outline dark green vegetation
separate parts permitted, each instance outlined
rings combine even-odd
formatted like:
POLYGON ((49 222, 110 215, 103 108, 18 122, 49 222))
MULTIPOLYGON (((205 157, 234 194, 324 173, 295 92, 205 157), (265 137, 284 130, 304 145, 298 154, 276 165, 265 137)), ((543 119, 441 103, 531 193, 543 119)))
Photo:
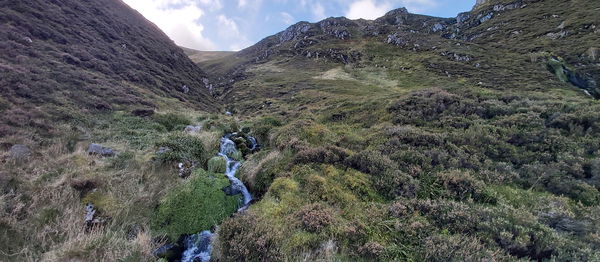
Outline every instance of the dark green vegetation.
MULTIPOLYGON (((174 240, 182 233, 193 233, 219 225, 212 258, 223 261, 600 261, 600 104, 593 96, 598 95, 600 26, 599 16, 600 2, 577 0, 489 1, 457 20, 414 15, 400 8, 375 21, 330 18, 316 24, 300 23, 245 50, 198 64, 209 74, 217 98, 234 117, 196 112, 175 100, 156 98, 161 112, 151 116, 128 107, 92 116, 84 111, 55 128, 58 135, 36 147, 30 162, 20 163, 4 156, 0 173, 4 207, 0 222, 2 255, 9 259, 52 260, 91 259, 102 260, 153 260, 152 252, 166 236, 174 240), (219 138, 225 133, 244 131, 232 139, 243 152, 234 157, 244 160, 238 175, 258 200, 246 211, 232 216, 238 197, 226 197, 220 189, 228 184, 220 174, 224 169, 223 158, 217 157, 219 138), (109 221, 102 227, 89 231, 81 230, 85 203, 92 202, 109 221), (89 141, 113 147, 121 154, 110 159, 88 156, 82 151, 89 141), (197 169, 189 179, 179 179, 173 165, 180 161, 197 162, 197 169), (246 135, 257 137, 261 151, 249 152, 246 135), (193 134, 180 132, 187 124, 202 125, 203 131, 193 134), (172 150, 157 156, 156 151, 166 146, 172 150)), ((21 136, 2 138, 3 148, 23 141, 21 136)))
POLYGON ((229 180, 221 174, 199 171, 187 183, 179 187, 173 189, 161 202, 156 214, 153 218, 152 225, 157 233, 164 233, 168 235, 172 241, 177 241, 180 235, 185 234, 194 234, 204 230, 210 230, 213 226, 218 225, 237 210, 239 201, 239 197, 233 196, 226 196, 221 189, 229 185, 229 180))

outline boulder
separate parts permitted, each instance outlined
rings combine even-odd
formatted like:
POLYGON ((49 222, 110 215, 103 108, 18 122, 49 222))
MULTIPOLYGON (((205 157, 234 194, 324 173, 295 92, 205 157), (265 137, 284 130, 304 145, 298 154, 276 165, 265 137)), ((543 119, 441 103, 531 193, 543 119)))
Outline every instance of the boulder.
POLYGON ((190 133, 200 133, 198 132, 202 131, 202 126, 200 125, 196 126, 192 125, 188 125, 184 130, 185 132, 190 133))
POLYGON ((223 188, 222 189, 223 192, 228 196, 232 196, 237 195, 242 193, 242 190, 238 187, 232 186, 234 185, 230 185, 223 188))
POLYGON ((156 155, 161 155, 169 152, 172 150, 168 147, 161 147, 157 150, 156 155))
POLYGON ((99 144, 98 144, 93 143, 88 146, 88 151, 87 149, 88 154, 93 155, 98 155, 104 157, 111 157, 115 155, 116 155, 116 153, 113 149, 106 147, 103 146, 99 144))
POLYGON ((10 158, 15 159, 17 160, 26 158, 30 156, 31 156, 31 150, 25 145, 19 144, 15 144, 17 145, 14 145, 10 148, 9 153, 10 158))

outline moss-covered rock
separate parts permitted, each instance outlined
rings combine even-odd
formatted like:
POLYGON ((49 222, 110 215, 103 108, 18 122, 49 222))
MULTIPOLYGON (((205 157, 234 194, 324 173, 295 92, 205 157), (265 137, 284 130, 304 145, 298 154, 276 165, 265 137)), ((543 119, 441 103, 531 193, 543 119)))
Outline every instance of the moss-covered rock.
POLYGON ((181 234, 190 234, 211 229, 212 226, 218 225, 222 222, 237 210, 239 201, 239 196, 226 196, 222 189, 230 184, 229 180, 221 175, 211 175, 201 170, 195 173, 192 179, 185 184, 173 190, 162 199, 152 219, 152 228, 159 233, 166 234, 172 241, 176 241, 181 234))

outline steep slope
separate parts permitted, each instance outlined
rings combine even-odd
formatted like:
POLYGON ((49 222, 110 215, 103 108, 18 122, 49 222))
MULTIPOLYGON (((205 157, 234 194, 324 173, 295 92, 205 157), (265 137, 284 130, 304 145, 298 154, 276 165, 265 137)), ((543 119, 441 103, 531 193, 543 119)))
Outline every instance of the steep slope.
POLYGON ((240 171, 241 178, 260 199, 248 212, 225 221, 217 233, 215 256, 227 261, 243 259, 277 261, 313 260, 336 261, 356 260, 373 261, 591 261, 599 260, 600 204, 599 141, 598 64, 591 52, 600 39, 593 29, 598 17, 587 11, 600 8, 599 1, 481 1, 474 10, 449 19, 410 14, 404 9, 394 10, 374 21, 332 18, 316 23, 301 22, 232 56, 200 63, 201 67, 215 76, 216 90, 233 114, 243 120, 262 145, 262 152, 249 156, 240 171), (558 25, 541 18, 554 19, 553 14, 564 19, 568 33, 555 35, 558 25))
POLYGON ((119 0, 105 0, 88 2, 74 1, 36 1, 3 1, 0 10, 0 66, 2 77, 0 81, 0 108, 2 112, 0 122, 0 134, 6 135, 25 129, 47 130, 52 128, 52 121, 72 118, 78 114, 138 107, 156 108, 161 99, 174 98, 194 108, 214 111, 215 105, 205 83, 206 74, 201 70, 162 32, 138 13, 119 0))

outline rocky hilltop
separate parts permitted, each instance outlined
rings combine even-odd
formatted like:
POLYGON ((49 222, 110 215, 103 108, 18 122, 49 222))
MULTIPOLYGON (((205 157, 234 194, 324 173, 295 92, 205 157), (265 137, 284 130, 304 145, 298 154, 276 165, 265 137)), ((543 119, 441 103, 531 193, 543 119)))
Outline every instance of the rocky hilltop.
MULTIPOLYGON (((313 59, 326 59, 344 64, 348 64, 369 59, 369 54, 360 51, 361 43, 374 41, 385 43, 416 52, 437 54, 454 62, 440 61, 430 63, 431 68, 445 74, 462 74, 468 77, 476 77, 484 83, 504 78, 503 82, 516 86, 524 81, 521 74, 503 74, 499 71, 511 71, 522 66, 520 61, 511 61, 508 57, 534 61, 539 65, 553 72, 557 80, 577 86, 596 98, 600 98, 598 57, 596 44, 600 31, 596 28, 600 21, 588 10, 594 10, 596 3, 563 1, 518 0, 514 1, 478 1, 472 11, 459 14, 454 18, 439 18, 409 13, 405 8, 390 11, 384 16, 373 21, 348 19, 343 17, 326 19, 316 23, 300 22, 275 35, 266 38, 255 45, 239 52, 236 69, 230 69, 226 75, 239 79, 244 79, 240 65, 250 63, 262 63, 283 56, 289 57, 300 56, 313 59), (495 74, 483 74, 482 69, 497 68, 495 74)), ((524 77, 544 79, 537 72, 533 72, 524 77)), ((231 78, 219 82, 224 86, 230 86, 231 78)), ((536 67, 525 71, 537 71, 536 67)), ((210 71, 218 75, 219 71, 210 71)))

